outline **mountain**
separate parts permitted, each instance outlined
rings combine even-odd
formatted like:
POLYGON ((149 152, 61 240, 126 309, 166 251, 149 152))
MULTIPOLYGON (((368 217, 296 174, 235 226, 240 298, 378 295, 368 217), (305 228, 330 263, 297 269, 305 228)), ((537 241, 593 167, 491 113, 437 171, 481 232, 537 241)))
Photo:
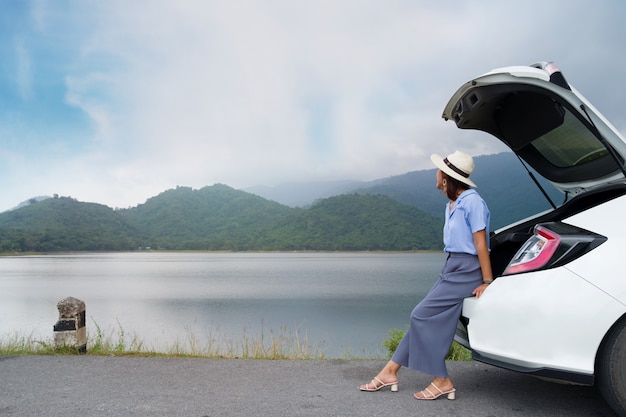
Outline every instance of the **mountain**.
POLYGON ((0 214, 0 252, 28 252, 127 250, 145 248, 178 250, 265 250, 409 250, 441 248, 441 220, 385 196, 350 194, 322 200, 307 209, 293 208, 219 184, 195 190, 185 186, 165 191, 134 208, 117 210, 96 203, 83 203, 67 197, 57 197, 33 203, 25 207, 0 214))
MULTIPOLYGON (((55 251, 134 250, 141 247, 184 250, 389 250, 441 249, 441 229, 446 198, 434 187, 436 170, 430 169, 367 182, 336 182, 308 184, 290 184, 274 189, 274 199, 279 199, 279 191, 300 189, 300 193, 291 200, 308 201, 303 207, 291 206, 269 198, 218 184, 195 190, 185 186, 168 190, 133 208, 116 210, 100 204, 79 202, 69 197, 35 198, 28 200, 28 205, 0 214, 0 252, 55 251)), ((492 230, 550 208, 548 203, 513 153, 475 157, 476 167, 471 177, 479 186, 478 190, 490 207, 492 230)), ((561 195, 549 183, 542 181, 549 195, 560 204, 561 195)))
MULTIPOLYGON (((471 177, 478 186, 477 190, 488 204, 492 215, 492 230, 537 213, 549 209, 550 205, 536 186, 519 160, 511 151, 498 154, 474 157, 476 168, 471 177)), ((437 218, 442 217, 446 200, 435 187, 436 169, 415 171, 392 177, 366 182, 343 183, 346 188, 337 191, 335 195, 349 193, 386 195, 395 200, 414 207, 437 218)), ((258 195, 288 205, 292 202, 288 193, 281 192, 296 188, 301 190, 299 206, 304 207, 320 198, 332 196, 332 182, 325 188, 319 183, 310 188, 307 183, 291 184, 272 188, 271 193, 259 188, 255 189, 258 195), (306 189, 309 193, 307 200, 304 197, 306 189), (323 194, 317 194, 317 190, 324 190, 323 194)), ((563 196, 547 180, 539 181, 554 201, 560 203, 563 196)))

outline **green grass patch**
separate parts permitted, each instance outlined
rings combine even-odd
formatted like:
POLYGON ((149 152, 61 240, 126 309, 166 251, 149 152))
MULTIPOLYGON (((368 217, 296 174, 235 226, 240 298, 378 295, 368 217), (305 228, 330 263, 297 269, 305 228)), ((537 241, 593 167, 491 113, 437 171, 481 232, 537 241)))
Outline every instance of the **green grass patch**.
MULTIPOLYGON (((458 361, 472 361, 471 351, 470 351, 455 341, 453 341, 446 358, 447 360, 458 361)), ((383 341, 383 346, 388 350, 388 358, 391 358, 396 350, 398 345, 404 336, 405 332, 396 328, 393 328, 388 331, 389 338, 383 341)), ((408 329, 408 325, 404 328, 408 329)))

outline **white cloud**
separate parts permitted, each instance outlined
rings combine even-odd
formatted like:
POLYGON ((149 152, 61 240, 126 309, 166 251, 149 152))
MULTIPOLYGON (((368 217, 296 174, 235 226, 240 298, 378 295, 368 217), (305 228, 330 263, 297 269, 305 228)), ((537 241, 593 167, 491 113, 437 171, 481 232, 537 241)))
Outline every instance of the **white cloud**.
MULTIPOLYGON (((93 132, 84 131, 86 147, 62 160, 45 162, 42 174, 32 186, 33 195, 50 191, 119 207, 134 205, 167 188, 182 185, 197 187, 219 182, 237 187, 312 179, 372 179, 430 167, 429 156, 434 151, 445 155, 458 147, 475 154, 501 151, 503 147, 481 133, 461 131, 439 117, 448 98, 465 80, 495 67, 555 59, 570 80, 593 101, 618 128, 624 128, 623 97, 609 82, 589 76, 598 70, 599 77, 622 73, 626 66, 621 53, 623 7, 610 0, 591 9, 586 3, 564 1, 519 3, 480 1, 437 3, 425 1, 209 1, 169 1, 131 2, 114 0, 105 2, 68 2, 63 13, 57 4, 39 2, 35 15, 38 30, 75 44, 64 45, 64 53, 74 51, 65 64, 66 103, 82 110, 92 122, 93 132), (616 70, 608 71, 596 63, 609 61, 616 70), (586 91, 602 91, 597 103, 586 91), (602 32, 588 22, 603 21, 602 32), (566 7, 567 19, 561 18, 566 7)), ((26 49, 22 48, 21 91, 27 96, 32 73, 26 49)))

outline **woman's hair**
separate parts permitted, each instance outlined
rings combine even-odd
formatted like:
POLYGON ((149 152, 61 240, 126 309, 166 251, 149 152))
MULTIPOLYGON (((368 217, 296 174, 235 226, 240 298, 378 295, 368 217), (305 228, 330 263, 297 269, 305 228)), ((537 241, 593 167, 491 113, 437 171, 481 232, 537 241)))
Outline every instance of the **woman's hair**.
POLYGON ((446 173, 442 171, 442 178, 446 180, 446 192, 447 196, 450 200, 455 201, 457 197, 458 190, 466 190, 470 188, 470 186, 452 177, 447 175, 446 173))

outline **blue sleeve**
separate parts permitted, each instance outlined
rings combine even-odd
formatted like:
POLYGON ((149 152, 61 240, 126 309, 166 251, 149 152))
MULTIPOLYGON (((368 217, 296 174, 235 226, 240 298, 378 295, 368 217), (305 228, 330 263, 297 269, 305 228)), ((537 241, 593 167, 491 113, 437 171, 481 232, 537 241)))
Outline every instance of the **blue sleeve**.
POLYGON ((478 195, 467 196, 469 197, 467 202, 469 207, 465 212, 466 216, 471 232, 474 233, 484 229, 488 232, 489 227, 490 214, 487 206, 483 199, 478 195))

